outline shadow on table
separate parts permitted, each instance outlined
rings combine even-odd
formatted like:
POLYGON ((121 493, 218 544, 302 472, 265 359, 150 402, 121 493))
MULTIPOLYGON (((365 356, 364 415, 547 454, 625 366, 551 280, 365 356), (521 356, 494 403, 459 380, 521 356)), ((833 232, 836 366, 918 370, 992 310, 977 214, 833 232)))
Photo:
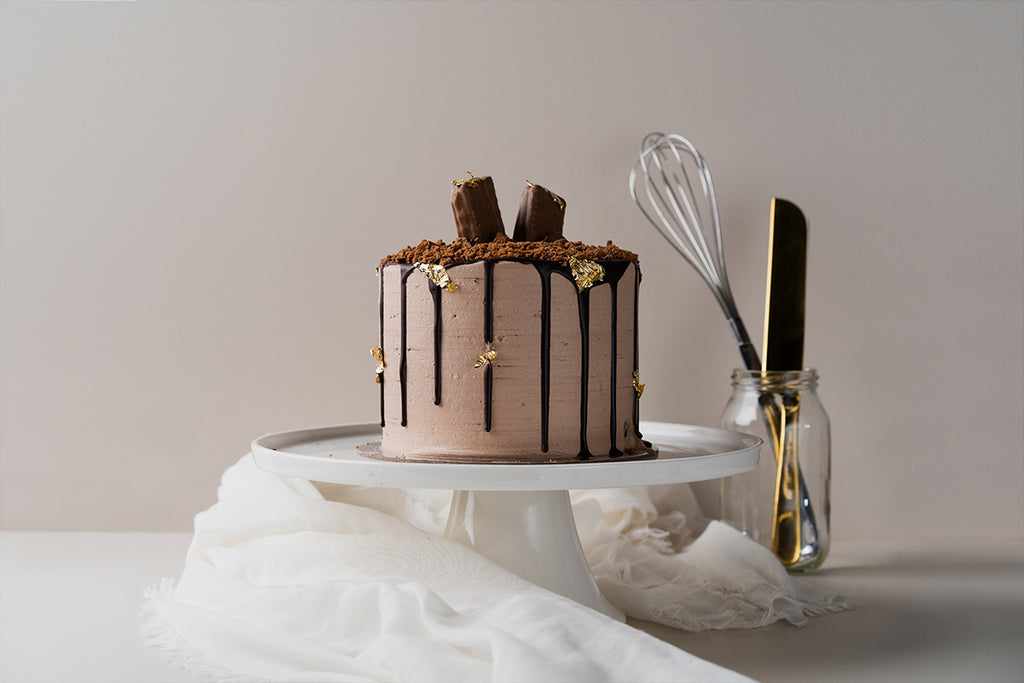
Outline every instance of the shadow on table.
POLYGON ((854 579, 861 577, 876 577, 881 570, 888 576, 912 575, 916 577, 927 577, 940 578, 954 576, 960 579, 968 579, 980 576, 1001 578, 1016 577, 1021 580, 1021 587, 1024 588, 1024 558, 1008 555, 1001 557, 975 557, 966 552, 963 556, 933 555, 917 553, 904 555, 895 555, 885 558, 884 566, 852 565, 833 567, 826 564, 825 568, 807 578, 811 580, 854 579))
POLYGON ((804 629, 778 623, 759 629, 693 633, 684 633, 660 626, 643 624, 642 628, 655 636, 669 641, 694 655, 766 682, 774 680, 837 680, 833 678, 819 678, 839 669, 851 671, 870 663, 873 670, 884 668, 886 659, 910 661, 943 653, 970 652, 974 658, 1007 658, 1018 661, 1018 670, 1024 666, 1020 645, 1024 638, 1024 611, 1018 606, 1002 604, 974 604, 966 609, 932 608, 911 605, 867 603, 848 612, 815 617, 804 629))
POLYGON ((762 681, 841 680, 895 680, 884 676, 902 672, 915 680, 968 680, 962 677, 987 672, 970 680, 1024 681, 1024 572, 1019 561, 1011 559, 964 560, 932 562, 926 557, 889 558, 882 567, 840 567, 820 572, 810 580, 842 592, 853 590, 860 598, 859 604, 849 611, 816 616, 803 629, 781 622, 758 629, 689 633, 639 622, 636 626, 693 654, 762 681))

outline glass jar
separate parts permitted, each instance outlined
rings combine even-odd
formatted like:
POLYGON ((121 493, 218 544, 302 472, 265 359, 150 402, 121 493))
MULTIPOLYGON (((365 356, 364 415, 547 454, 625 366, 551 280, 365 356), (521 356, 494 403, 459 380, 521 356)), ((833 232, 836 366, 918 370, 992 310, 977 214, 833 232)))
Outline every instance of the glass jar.
POLYGON ((818 375, 814 369, 787 372, 775 371, 766 372, 737 369, 732 372, 732 393, 723 413, 721 423, 723 428, 755 435, 764 440, 759 466, 754 470, 722 479, 721 518, 773 552, 789 571, 812 571, 823 563, 829 550, 831 457, 829 419, 817 395, 818 375))

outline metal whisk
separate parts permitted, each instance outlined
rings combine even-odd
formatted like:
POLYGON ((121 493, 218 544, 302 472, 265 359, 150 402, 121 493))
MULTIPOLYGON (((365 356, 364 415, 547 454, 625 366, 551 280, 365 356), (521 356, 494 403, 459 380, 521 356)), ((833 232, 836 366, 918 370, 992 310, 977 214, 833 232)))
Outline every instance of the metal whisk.
MULTIPOLYGON (((629 188, 632 199, 646 218, 680 255, 693 266, 710 288, 723 311, 735 336, 746 370, 758 371, 762 369, 760 360, 741 319, 728 282, 717 200, 708 164, 691 142, 676 134, 650 133, 642 140, 641 153, 630 174, 629 188)), ((815 516, 802 472, 798 471, 799 503, 802 508, 802 536, 804 545, 815 553, 818 543, 815 516)), ((760 402, 763 421, 774 441, 771 445, 778 463, 783 450, 782 417, 778 406, 767 393, 760 402)))
POLYGON ((629 188, 632 199, 646 218, 680 255, 692 265, 709 287, 723 311, 735 336, 747 370, 761 370, 761 362, 744 326, 733 297, 727 276, 718 206, 710 171, 707 162, 688 140, 676 134, 651 133, 643 138, 641 155, 630 173, 629 188), (694 179, 699 180, 699 187, 695 191, 694 179))

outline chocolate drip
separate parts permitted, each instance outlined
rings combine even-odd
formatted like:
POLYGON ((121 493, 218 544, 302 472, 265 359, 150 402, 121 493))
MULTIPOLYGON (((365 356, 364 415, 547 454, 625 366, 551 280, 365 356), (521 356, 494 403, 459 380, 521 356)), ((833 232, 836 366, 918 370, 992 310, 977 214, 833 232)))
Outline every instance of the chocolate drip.
MULTIPOLYGON (((379 318, 380 322, 379 343, 379 347, 383 354, 384 344, 384 267, 378 268, 380 277, 379 294, 379 318)), ((385 425, 385 407, 384 376, 382 372, 378 377, 380 385, 380 425, 383 429, 385 425)))
POLYGON ((402 409, 401 416, 401 426, 407 426, 407 285, 408 276, 416 269, 413 265, 401 264, 400 293, 401 352, 399 370, 402 409))
MULTIPOLYGON (((633 375, 635 378, 639 368, 638 355, 638 308, 639 286, 641 278, 638 267, 635 272, 634 297, 634 308, 633 306, 634 320, 633 361, 633 375)), ((635 390, 633 393, 633 426, 636 437, 642 440, 642 435, 639 429, 639 396, 635 390)))
POLYGON ((618 285, 630 264, 626 262, 613 261, 604 264, 605 272, 605 281, 609 284, 611 295, 611 357, 610 368, 611 382, 609 432, 610 440, 610 457, 617 457, 623 454, 616 444, 618 430, 617 426, 617 361, 618 341, 617 337, 618 319, 618 285))
POLYGON ((485 278, 484 281, 484 339, 485 343, 489 344, 493 342, 493 273, 495 262, 487 259, 484 263, 485 278))
MULTIPOLYGON (((484 285, 484 339, 486 344, 490 345, 493 341, 493 279, 494 261, 484 261, 485 274, 484 285)), ((485 431, 491 432, 492 414, 493 370, 489 362, 484 368, 484 395, 485 431)))
POLYGON ((485 431, 491 432, 492 408, 493 373, 491 364, 487 363, 484 368, 484 381, 485 423, 485 431))
POLYGON ((550 350, 551 328, 551 283, 550 276, 554 265, 546 262, 538 262, 534 264, 540 274, 542 286, 541 333, 541 447, 542 453, 547 453, 549 449, 550 378, 550 350))
POLYGON ((432 282, 429 282, 429 290, 433 299, 434 315, 434 324, 433 328, 434 344, 434 405, 440 405, 441 401, 441 393, 442 377, 441 370, 442 348, 442 321, 441 298, 442 288, 432 282))
MULTIPOLYGON (((541 334, 541 430, 542 452, 547 453, 549 449, 549 424, 551 368, 550 358, 551 342, 551 273, 557 273, 565 278, 576 287, 570 267, 553 262, 535 261, 533 264, 541 277, 542 289, 541 334)), ((582 460, 593 459, 587 444, 587 416, 589 385, 589 314, 590 290, 586 289, 582 292, 577 291, 577 297, 581 335, 580 424, 580 450, 576 458, 582 460)))
POLYGON ((610 445, 610 457, 616 457, 622 455, 622 451, 617 448, 617 361, 618 291, 618 280, 610 282, 611 294, 611 353, 610 372, 611 380, 610 403, 609 431, 610 445))
POLYGON ((590 294, 591 290, 589 288, 577 293, 577 297, 581 335, 581 367, 580 390, 580 451, 576 457, 580 460, 587 460, 594 459, 588 448, 587 436, 589 380, 589 344, 590 294))
POLYGON ((544 261, 531 261, 541 277, 542 293, 541 318, 541 451, 546 454, 549 450, 549 425, 550 403, 551 365, 550 359, 551 343, 551 274, 556 271, 572 282, 571 272, 567 267, 554 262, 544 261))

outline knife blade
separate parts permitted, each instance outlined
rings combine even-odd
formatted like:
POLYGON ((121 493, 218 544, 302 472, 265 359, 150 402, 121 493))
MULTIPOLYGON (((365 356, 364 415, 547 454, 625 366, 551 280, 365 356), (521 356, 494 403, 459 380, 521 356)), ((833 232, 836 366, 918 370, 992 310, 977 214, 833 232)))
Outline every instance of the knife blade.
POLYGON ((802 369, 803 362, 806 277, 807 224, 802 211, 793 203, 781 198, 772 198, 768 262, 762 371, 797 371, 802 369))
MULTIPOLYGON (((771 209, 768 276, 766 298, 764 348, 762 371, 794 372, 802 370, 805 318, 807 227, 803 213, 794 203, 773 197, 771 209)), ((798 460, 800 394, 785 393, 780 397, 782 403, 777 430, 774 435, 777 467, 772 532, 772 550, 785 567, 790 567, 798 563, 805 552, 817 552, 818 539, 815 516, 798 460)))

